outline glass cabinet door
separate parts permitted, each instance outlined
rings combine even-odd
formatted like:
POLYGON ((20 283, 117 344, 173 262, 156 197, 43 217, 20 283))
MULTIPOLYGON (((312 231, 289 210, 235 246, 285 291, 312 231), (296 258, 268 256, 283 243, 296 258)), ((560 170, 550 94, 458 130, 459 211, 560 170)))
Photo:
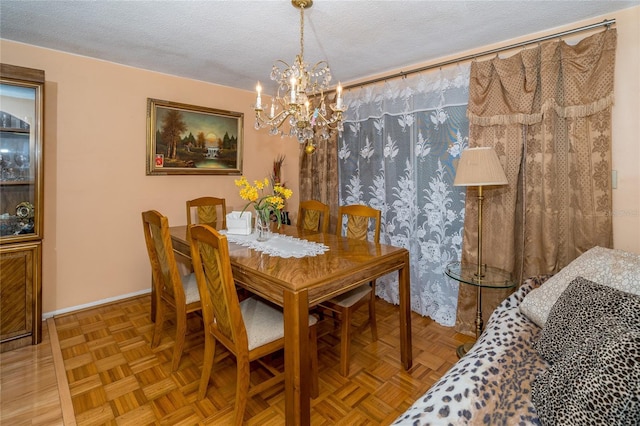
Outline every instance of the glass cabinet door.
POLYGON ((42 84, 3 78, 0 82, 0 239, 2 243, 41 239, 42 175, 42 137, 41 130, 42 108, 42 84))

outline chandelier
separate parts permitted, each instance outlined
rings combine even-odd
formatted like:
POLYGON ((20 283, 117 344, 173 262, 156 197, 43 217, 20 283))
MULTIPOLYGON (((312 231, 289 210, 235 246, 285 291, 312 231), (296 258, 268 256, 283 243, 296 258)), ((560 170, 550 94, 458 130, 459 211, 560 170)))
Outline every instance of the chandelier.
POLYGON ((269 106, 263 106, 261 97, 262 87, 259 82, 256 87, 257 97, 254 108, 256 115, 255 129, 268 128, 271 135, 286 135, 285 131, 279 129, 286 121, 289 126, 288 136, 295 136, 300 144, 305 144, 305 152, 312 154, 315 150, 314 135, 318 136, 323 140, 327 140, 333 131, 343 131, 342 114, 345 110, 343 105, 342 88, 339 83, 336 89, 335 104, 325 105, 325 93, 329 88, 332 76, 327 61, 321 61, 311 66, 304 61, 304 9, 312 6, 313 0, 291 0, 292 5, 300 10, 300 54, 296 56, 294 63, 290 65, 284 61, 278 59, 271 69, 270 79, 276 82, 277 88, 269 106), (264 114, 263 107, 267 107, 268 113, 264 114))

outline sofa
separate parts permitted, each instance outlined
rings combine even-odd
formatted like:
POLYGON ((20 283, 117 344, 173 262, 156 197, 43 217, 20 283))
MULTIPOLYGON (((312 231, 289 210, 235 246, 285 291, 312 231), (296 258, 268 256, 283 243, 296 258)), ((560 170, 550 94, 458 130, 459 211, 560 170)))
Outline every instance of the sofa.
POLYGON ((601 247, 594 247, 583 254, 553 276, 537 276, 525 280, 518 290, 503 301, 492 314, 476 344, 437 382, 392 424, 401 425, 640 425, 640 255, 601 247))

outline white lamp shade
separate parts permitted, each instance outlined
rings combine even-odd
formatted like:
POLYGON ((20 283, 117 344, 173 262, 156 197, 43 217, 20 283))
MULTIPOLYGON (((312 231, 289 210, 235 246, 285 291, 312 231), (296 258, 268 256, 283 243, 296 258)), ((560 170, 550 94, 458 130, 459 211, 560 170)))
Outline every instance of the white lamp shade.
POLYGON ((506 176, 494 149, 490 147, 480 147, 476 148, 470 148, 462 151, 456 172, 454 182, 454 186, 477 186, 504 185, 508 184, 506 176))

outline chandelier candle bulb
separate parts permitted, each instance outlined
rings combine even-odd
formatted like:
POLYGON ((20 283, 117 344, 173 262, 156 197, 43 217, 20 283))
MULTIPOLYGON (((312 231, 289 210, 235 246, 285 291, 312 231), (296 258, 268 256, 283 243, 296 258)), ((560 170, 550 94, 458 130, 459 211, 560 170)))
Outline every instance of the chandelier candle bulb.
POLYGON ((337 94, 336 105, 336 109, 341 109, 342 107, 342 87, 340 83, 339 83, 337 87, 337 94))
POLYGON ((256 87, 257 95, 257 96, 255 108, 256 110, 260 110, 262 109, 261 102, 261 92, 262 88, 259 82, 258 83, 256 87))
POLYGON ((293 77, 290 79, 291 91, 291 104, 295 104, 296 100, 296 81, 295 77, 293 77))
POLYGON ((275 105, 273 101, 272 101, 271 105, 269 119, 270 117, 270 119, 274 117, 275 113, 275 105))

